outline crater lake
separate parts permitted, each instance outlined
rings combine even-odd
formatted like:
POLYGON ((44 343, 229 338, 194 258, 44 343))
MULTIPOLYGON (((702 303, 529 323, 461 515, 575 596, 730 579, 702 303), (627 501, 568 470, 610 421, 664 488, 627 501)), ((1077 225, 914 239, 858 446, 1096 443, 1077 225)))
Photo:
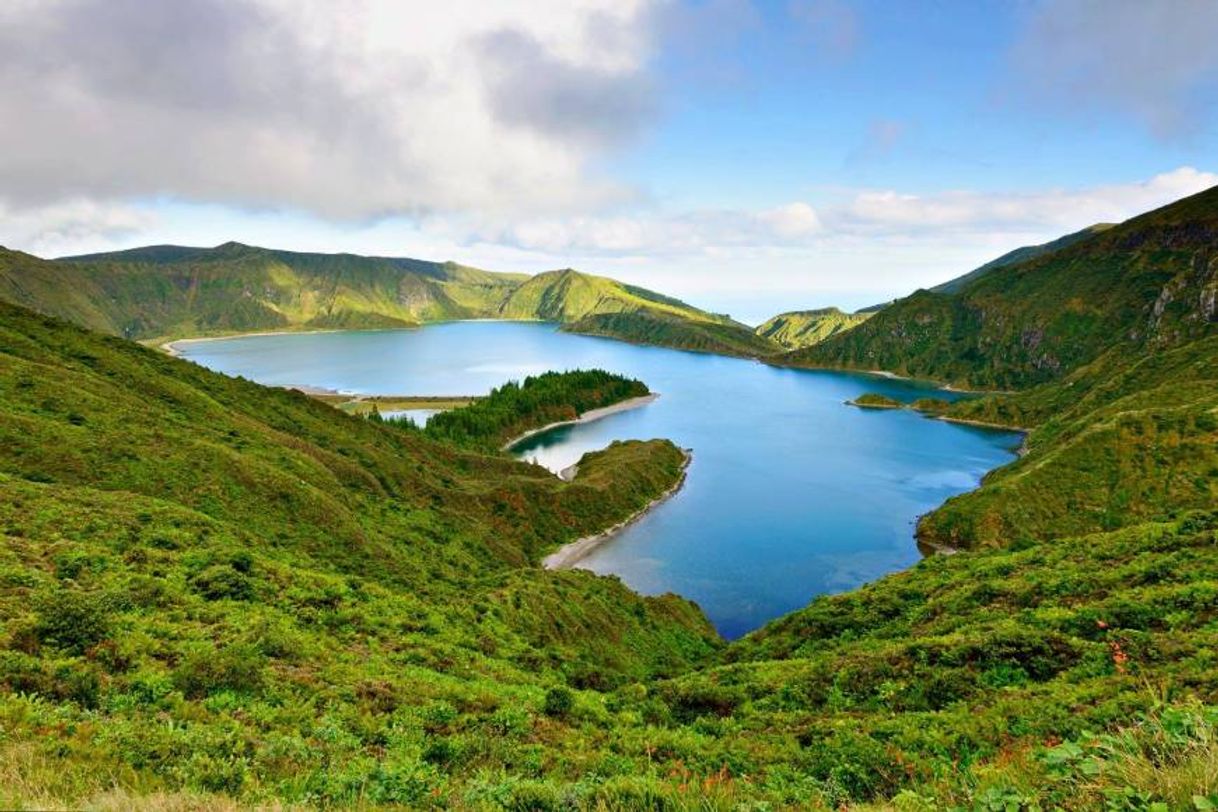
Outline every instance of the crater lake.
POLYGON ((661 397, 643 407, 533 435, 512 452, 557 472, 616 439, 667 438, 694 453, 683 489, 580 560, 579 567, 617 576, 642 594, 674 592, 697 602, 724 636, 733 639, 826 593, 845 590, 913 564, 921 557, 913 536, 916 519, 951 496, 972 489, 988 471, 1013 459, 1020 434, 931 420, 906 410, 864 410, 843 403, 867 391, 907 400, 931 394, 948 399, 961 396, 923 384, 874 375, 778 368, 749 360, 641 346, 566 333, 549 324, 487 321, 442 323, 420 329, 262 335, 179 343, 178 354, 215 370, 272 385, 304 385, 360 394, 469 396, 483 394, 501 383, 550 370, 599 368, 641 379, 661 397))

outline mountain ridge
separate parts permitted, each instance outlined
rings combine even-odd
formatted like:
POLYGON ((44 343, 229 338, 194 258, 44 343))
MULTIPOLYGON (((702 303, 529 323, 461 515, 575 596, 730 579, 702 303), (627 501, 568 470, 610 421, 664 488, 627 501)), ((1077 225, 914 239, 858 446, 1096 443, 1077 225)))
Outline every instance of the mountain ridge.
POLYGON ((994 259, 963 275, 930 288, 931 292, 953 293, 993 270, 1055 252, 1095 235, 1113 228, 1117 224, 1109 223, 1097 223, 1080 230, 1041 244, 1024 246, 1012 250, 994 259))
POLYGON ((847 314, 835 306, 814 309, 785 312, 774 316, 764 322, 754 330, 758 335, 772 340, 789 350, 817 344, 832 336, 850 329, 864 322, 873 313, 861 311, 847 314))
POLYGON ((1211 247, 1218 238, 1218 190, 1217 186, 1036 256, 995 268, 962 284, 957 292, 918 291, 886 307, 857 328, 774 360, 786 365, 878 369, 980 389, 1020 389, 1055 380, 1092 361, 1114 344, 1134 354, 1200 337, 1213 327, 1218 270, 1211 247))
POLYGON ((272 330, 410 327, 438 321, 466 318, 500 318, 551 321, 578 333, 584 324, 590 333, 632 341, 731 354, 762 355, 777 351, 777 346, 753 337, 748 327, 656 292, 567 268, 533 275, 491 272, 450 262, 337 253, 300 252, 263 248, 230 241, 212 248, 160 245, 47 260, 18 252, 0 251, 0 297, 99 330, 146 341, 272 330), (617 313, 633 314, 628 321, 587 319, 617 313), (713 329, 689 328, 684 322, 713 325, 713 329))

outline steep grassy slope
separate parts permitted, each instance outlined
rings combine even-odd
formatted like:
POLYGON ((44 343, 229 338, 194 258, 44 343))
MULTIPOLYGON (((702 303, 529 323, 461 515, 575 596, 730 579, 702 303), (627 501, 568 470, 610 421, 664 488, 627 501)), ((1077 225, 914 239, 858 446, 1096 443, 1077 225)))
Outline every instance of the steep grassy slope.
POLYGON ((538 274, 519 286, 499 307, 499 314, 506 318, 535 319, 565 323, 575 322, 591 313, 630 312, 647 309, 696 320, 711 319, 710 315, 679 301, 639 288, 625 285, 614 280, 566 269, 538 274))
POLYGON ((1133 355, 1158 350, 1206 335, 1218 318, 1218 258, 1212 250, 1218 238, 1218 192, 1215 188, 1120 224, 1052 252, 991 271, 967 283, 954 293, 920 291, 890 306, 859 327, 814 346, 785 355, 782 361, 795 365, 879 368, 981 388, 1021 388, 1060 378, 1114 348, 1133 355))
POLYGON ((116 338, 106 338, 0 303, 0 703, 6 763, 44 750, 40 714, 62 704, 105 721, 77 725, 54 745, 70 769, 40 779, 66 793, 77 779, 98 788, 119 774, 127 787, 165 787, 351 801, 368 792, 407 793, 441 783, 447 757, 421 760, 422 737, 410 762, 375 754, 410 716, 420 737, 467 733, 485 750, 460 757, 471 773, 482 763, 503 765, 489 724, 518 737, 554 684, 601 685, 672 672, 714 649, 716 637, 697 608, 675 597, 638 598, 614 580, 520 570, 551 547, 617 522, 672 485, 683 463, 681 451, 662 441, 621 443, 584 458, 581 475, 568 485, 535 466, 453 450, 419 435, 344 414, 302 396, 224 377, 116 338), (167 714, 182 726, 166 728, 154 720, 167 714), (561 617, 537 614, 561 603, 561 617))
POLYGON ((662 441, 624 443, 585 457, 573 484, 507 458, 466 453, 404 430, 345 415, 294 393, 266 389, 0 303, 0 805, 155 807, 243 802, 485 809, 828 809, 861 800, 899 798, 900 808, 1008 808, 1012 802, 1090 810, 1112 796, 1177 803, 1215 792, 1212 713, 1187 701, 1215 701, 1218 520, 1206 512, 1100 535, 936 558, 849 595, 825 598, 723 651, 696 607, 676 597, 640 598, 612 579, 528 567, 544 550, 631 512, 679 474, 681 451, 662 441))
POLYGON ((449 580, 478 561, 484 566, 518 566, 538 558, 542 550, 616 521, 671 485, 683 455, 665 443, 630 443, 613 450, 622 474, 609 495, 562 484, 544 470, 498 457, 464 454, 414 432, 394 430, 340 412, 295 392, 267 389, 170 359, 122 340, 99 337, 0 303, 4 422, 0 425, 1 471, 16 477, 60 486, 135 493, 177 504, 218 520, 230 520, 278 545, 333 555, 356 571, 373 556, 385 574, 424 592, 435 582, 449 580), (438 535, 461 542, 427 550, 425 565, 413 558, 438 535))
POLYGON ((563 328, 571 332, 615 338, 641 344, 649 344, 691 351, 748 357, 767 357, 776 353, 777 345, 753 334, 749 328, 735 323, 688 319, 647 310, 591 314, 563 328))
POLYGON ((897 809, 1152 809, 1151 801, 1166 802, 1171 810, 1192 808, 1192 797, 1218 793, 1218 751, 1189 734, 1211 735, 1218 717, 1212 709, 1164 709, 1164 702, 1218 702, 1218 671, 1212 666, 1218 638, 1218 515, 1202 512, 1170 522, 1010 550, 930 557, 911 569, 847 594, 823 598, 728 647, 725 665, 667 682, 656 690, 672 713, 689 718, 712 714, 730 727, 738 752, 756 753, 761 742, 783 732, 799 772, 818 778, 837 804, 875 796, 890 797, 909 786, 897 809), (1126 725, 1126 732, 1112 737, 1100 731, 1126 725))
POLYGON ((1130 360, 1118 349, 1074 373, 1063 382, 1045 385, 1014 396, 1000 396, 954 405, 946 411, 953 418, 1037 426, 1027 439, 1028 452, 1019 460, 988 475, 981 489, 956 497, 920 521, 918 536, 928 543, 952 546, 1003 545, 1122 527, 1143 520, 1168 517, 1179 509, 1208 507, 1218 503, 1218 339, 1217 335, 1130 360))
POLYGON ((494 318, 540 320, 563 324, 573 331, 689 349, 755 356, 777 352, 778 346, 752 335, 748 327, 651 291, 570 270, 543 273, 536 276, 492 273, 450 263, 434 263, 411 259, 286 252, 230 243, 211 249, 157 246, 50 261, 0 248, 0 298, 104 332, 142 340, 263 330, 379 328, 413 326, 428 322, 461 318, 494 318), (630 313, 632 319, 601 318, 630 313))
POLYGON ((1043 244, 1020 247, 982 265, 968 273, 931 288, 934 293, 956 293, 981 277, 996 269, 1008 266, 1053 253, 1113 227, 1112 223, 1099 223, 1043 244))
POLYGON ((680 301, 637 287, 567 269, 537 275, 518 288, 500 307, 500 315, 506 318, 538 319, 563 323, 566 330, 583 334, 606 336, 634 342, 698 351, 750 356, 771 355, 779 349, 774 343, 754 335, 748 327, 723 316, 702 311, 680 301))
POLYGON ((851 329, 869 318, 871 314, 862 312, 848 314, 834 307, 820 309, 782 313, 769 319, 756 328, 755 332, 760 336, 774 341, 784 348, 790 350, 813 345, 841 332, 851 329))
POLYGON ((231 243, 210 250, 163 246, 49 262, 13 252, 0 253, 0 297, 96 329, 138 339, 272 329, 413 326, 425 321, 480 315, 492 307, 524 277, 502 276, 453 265, 398 259, 274 251, 231 243))

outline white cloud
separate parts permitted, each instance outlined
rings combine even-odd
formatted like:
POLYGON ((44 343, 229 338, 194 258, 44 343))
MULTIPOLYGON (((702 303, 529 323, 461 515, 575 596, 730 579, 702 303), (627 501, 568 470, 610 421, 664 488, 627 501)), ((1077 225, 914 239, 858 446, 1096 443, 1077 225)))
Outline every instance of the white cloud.
POLYGON ((1139 182, 1015 193, 949 192, 922 196, 890 190, 859 190, 815 208, 805 201, 759 210, 710 210, 676 213, 652 212, 628 216, 559 218, 494 225, 435 219, 423 225, 427 233, 441 235, 459 256, 476 256, 496 267, 530 269, 572 266, 615 276, 757 321, 776 307, 871 304, 948 280, 1016 247, 1043 242, 1100 221, 1120 221, 1218 184, 1218 174, 1182 167, 1139 182))
POLYGON ((634 194, 588 169, 606 147, 627 140, 656 114, 647 64, 653 43, 651 0, 531 0, 524 2, 353 0, 339 4, 324 0, 50 0, 0 5, 0 194, 12 204, 36 205, 83 196, 101 200, 163 195, 185 200, 306 210, 336 219, 441 211, 571 212, 634 194))
POLYGON ((834 209, 826 218, 830 229, 839 232, 866 234, 901 234, 994 231, 1044 231, 1077 229, 1097 222, 1120 221, 1218 184, 1218 174, 1182 167, 1141 182, 1105 185, 1080 189, 1057 189, 1019 193, 986 193, 959 191, 922 196, 887 190, 860 192, 846 205, 834 209))
POLYGON ((108 249, 117 241, 145 233, 157 225, 157 217, 145 208, 127 204, 107 204, 83 198, 75 198, 33 208, 9 209, 0 204, 0 245, 12 246, 43 257, 108 249))
POLYGON ((449 259, 497 270, 535 271, 570 266, 656 289, 754 321, 780 310, 836 304, 850 308, 870 304, 950 279, 1020 245, 1042 242, 1095 222, 1121 220, 1217 184, 1218 175, 1184 167, 1136 183, 1018 193, 951 192, 919 196, 896 191, 856 190, 814 207, 806 201, 753 210, 647 211, 628 215, 503 219, 436 214, 418 220, 394 217, 363 224, 343 224, 305 215, 270 211, 245 212, 222 206, 105 206, 81 200, 19 213, 0 209, 0 243, 48 256, 148 243, 211 244, 228 239, 293 249, 449 259))
POLYGON ((801 200, 762 210, 708 210, 668 213, 654 211, 628 215, 533 219, 473 224, 459 220, 437 221, 431 224, 459 241, 503 244, 554 255, 669 257, 736 249, 765 250, 866 240, 883 241, 892 247, 918 241, 943 239, 985 241, 993 239, 1047 239, 1102 221, 1120 221, 1218 184, 1218 175, 1184 166, 1141 182, 1014 193, 951 191, 924 196, 891 190, 861 190, 848 194, 844 200, 815 207, 801 200))
POLYGON ((757 216, 757 220, 770 228, 775 236, 784 239, 795 239, 815 234, 821 230, 821 221, 815 209, 805 202, 795 202, 760 212, 757 216))

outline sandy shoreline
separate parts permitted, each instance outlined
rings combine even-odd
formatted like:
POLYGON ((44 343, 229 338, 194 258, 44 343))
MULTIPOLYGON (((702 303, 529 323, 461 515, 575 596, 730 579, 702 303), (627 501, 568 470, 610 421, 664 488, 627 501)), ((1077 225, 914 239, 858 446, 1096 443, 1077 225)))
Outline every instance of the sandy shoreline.
POLYGON ((647 395, 629 399, 604 407, 591 410, 582 414, 576 419, 551 423, 524 433, 510 440, 501 447, 501 451, 508 451, 529 437, 545 432, 560 426, 581 424, 595 421, 616 413, 648 405, 659 397, 659 393, 651 393, 647 395))
POLYGON ((157 342, 153 340, 148 343, 154 344, 161 350, 175 357, 182 355, 178 345, 261 336, 294 335, 305 335, 344 332, 377 332, 387 330, 398 330, 409 331, 421 329, 427 326, 471 322, 542 323, 553 323, 535 319, 474 318, 476 319, 457 319, 422 322, 417 325, 345 329, 337 328, 303 330, 299 329, 288 329, 242 332, 224 335, 189 337, 157 342))
POLYGON ((692 450, 682 449, 684 459, 678 479, 669 489, 627 518, 599 533, 578 539, 563 546, 541 560, 542 567, 548 570, 560 570, 574 568, 577 563, 602 544, 614 537, 623 529, 640 519, 657 506, 677 493, 684 484, 688 467, 692 460, 692 450))
POLYGON ((291 330, 257 331, 218 336, 208 336, 189 338, 180 338, 160 343, 158 347, 170 355, 178 358, 183 354, 179 348, 183 345, 207 342, 220 341, 258 336, 297 335, 330 333, 351 331, 332 329, 320 329, 318 330, 291 330))

